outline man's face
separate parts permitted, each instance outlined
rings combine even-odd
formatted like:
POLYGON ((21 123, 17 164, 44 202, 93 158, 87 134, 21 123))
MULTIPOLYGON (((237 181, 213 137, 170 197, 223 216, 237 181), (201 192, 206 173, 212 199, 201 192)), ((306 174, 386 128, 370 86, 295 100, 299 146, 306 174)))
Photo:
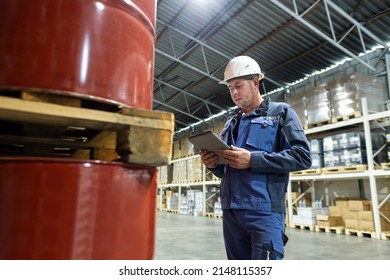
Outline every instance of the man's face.
POLYGON ((233 101, 238 107, 243 109, 245 112, 249 112, 258 106, 258 101, 259 93, 257 89, 256 84, 254 80, 240 79, 235 79, 227 83, 229 88, 231 97, 233 101))

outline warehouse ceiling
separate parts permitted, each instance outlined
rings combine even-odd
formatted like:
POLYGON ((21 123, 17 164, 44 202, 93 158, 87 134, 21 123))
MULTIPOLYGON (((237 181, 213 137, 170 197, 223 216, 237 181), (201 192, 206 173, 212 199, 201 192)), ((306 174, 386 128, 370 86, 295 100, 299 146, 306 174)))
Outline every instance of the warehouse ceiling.
POLYGON ((370 64, 358 55, 377 46, 383 46, 383 54, 389 50, 386 46, 390 40, 390 0, 234 0, 157 0, 157 13, 153 110, 172 112, 175 116, 175 133, 197 123, 209 122, 208 118, 234 106, 226 86, 217 83, 223 78, 224 67, 231 58, 238 55, 248 55, 258 61, 265 75, 265 92, 271 93, 305 77, 315 71, 319 71, 347 58, 356 59, 371 70, 375 71, 375 63, 370 64))

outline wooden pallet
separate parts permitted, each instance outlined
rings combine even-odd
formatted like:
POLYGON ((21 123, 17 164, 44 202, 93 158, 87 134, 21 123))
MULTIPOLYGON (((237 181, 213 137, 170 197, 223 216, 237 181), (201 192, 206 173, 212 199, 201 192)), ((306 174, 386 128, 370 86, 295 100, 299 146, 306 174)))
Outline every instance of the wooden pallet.
POLYGON ((381 169, 386 170, 390 170, 390 162, 388 163, 381 163, 381 169))
POLYGON ((304 229, 312 231, 316 230, 315 229, 315 225, 311 225, 299 224, 293 224, 292 226, 293 228, 304 229))
POLYGON ((210 212, 204 214, 206 215, 204 216, 209 217, 214 217, 214 213, 210 212))
POLYGON ((344 166, 332 167, 322 168, 322 172, 325 174, 334 173, 339 173, 344 172, 342 173, 349 172, 359 172, 367 170, 367 165, 357 165, 353 166, 344 166))
POLYGON ((189 183, 198 183, 204 181, 201 179, 197 179, 189 178, 189 180, 188 178, 186 182, 189 183))
POLYGON ((166 209, 166 212, 178 214, 179 213, 178 209, 166 209))
POLYGON ((360 111, 356 111, 351 114, 345 115, 334 117, 332 117, 332 123, 336 123, 339 122, 344 121, 355 118, 358 118, 362 116, 362 113, 360 111))
POLYGON ((97 102, 92 103, 72 97, 58 96, 50 93, 32 92, 8 92, 0 91, 0 156, 30 156, 55 157, 106 160, 111 161, 115 160, 152 166, 160 166, 169 164, 171 159, 174 124, 173 114, 168 113, 122 106, 118 107, 97 102))
POLYGON ((325 233, 330 233, 343 234, 345 232, 345 228, 341 226, 336 226, 330 227, 324 226, 326 227, 316 225, 315 227, 315 231, 319 232, 320 231, 327 232, 325 233))
POLYGON ((381 232, 381 239, 384 240, 390 240, 390 231, 383 231, 385 232, 381 232))
POLYGON ((371 238, 376 239, 376 233, 374 232, 361 230, 349 229, 345 229, 345 233, 347 236, 354 235, 360 237, 367 237, 371 238))
POLYGON ((221 214, 215 214, 214 212, 214 218, 222 219, 223 217, 223 215, 221 214))
POLYGON ((332 122, 332 120, 330 119, 328 120, 326 120, 318 122, 312 123, 305 125, 304 129, 308 129, 316 127, 320 127, 325 125, 333 123, 332 122))
POLYGON ((322 169, 320 168, 318 169, 309 169, 300 171, 292 172, 291 173, 292 176, 307 175, 315 175, 320 174, 322 173, 322 169))

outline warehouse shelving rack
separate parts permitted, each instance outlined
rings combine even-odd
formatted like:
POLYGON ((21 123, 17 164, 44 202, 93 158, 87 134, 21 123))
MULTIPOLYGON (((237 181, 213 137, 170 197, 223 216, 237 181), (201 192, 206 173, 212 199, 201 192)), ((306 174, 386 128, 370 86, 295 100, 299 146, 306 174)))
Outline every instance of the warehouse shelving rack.
MULTIPOLYGON (((305 131, 306 135, 316 135, 325 132, 334 131, 338 132, 351 126, 362 124, 364 132, 367 156, 367 170, 354 172, 342 173, 306 175, 290 176, 287 197, 287 206, 289 218, 292 222, 293 204, 303 197, 304 194, 309 191, 312 192, 312 197, 314 196, 315 188, 315 182, 333 180, 345 180, 368 179, 370 188, 371 200, 372 205, 376 239, 381 239, 380 211, 380 207, 386 203, 390 198, 390 193, 379 203, 378 198, 377 185, 376 178, 390 178, 390 170, 385 170, 375 169, 373 157, 371 137, 371 131, 372 123, 381 120, 388 120, 384 122, 384 126, 389 126, 390 110, 369 114, 366 97, 361 99, 362 116, 360 117, 312 128, 305 131), (300 195, 295 201, 292 201, 292 182, 303 182, 309 183, 310 187, 305 193, 300 195)), ((388 217, 385 218, 389 221, 388 217)))
MULTIPOLYGON (((183 187, 185 189, 194 187, 197 188, 201 187, 203 195, 203 213, 206 214, 206 205, 208 201, 211 197, 207 199, 206 196, 208 186, 209 187, 219 187, 220 183, 220 180, 207 180, 207 175, 212 172, 207 170, 204 164, 202 164, 202 179, 198 182, 184 182, 178 183, 180 182, 165 184, 159 184, 158 187, 160 195, 158 204, 160 209, 164 198, 162 194, 163 193, 163 189, 168 188, 177 188, 178 192, 178 210, 180 213, 181 196, 183 187)), ((180 161, 185 161, 200 157, 199 155, 191 155, 193 156, 184 157, 172 160, 171 163, 173 164, 180 161)))

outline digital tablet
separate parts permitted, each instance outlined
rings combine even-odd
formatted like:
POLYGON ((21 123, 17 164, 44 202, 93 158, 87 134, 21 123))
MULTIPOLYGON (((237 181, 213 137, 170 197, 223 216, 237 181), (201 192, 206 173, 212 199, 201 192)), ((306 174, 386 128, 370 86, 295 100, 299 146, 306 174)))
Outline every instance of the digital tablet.
MULTIPOLYGON (((218 135, 211 131, 207 131, 194 135, 192 135, 188 137, 188 141, 192 143, 194 145, 195 151, 196 152, 197 152, 203 149, 214 152, 214 153, 218 154, 220 148, 221 149, 230 149, 230 148, 227 144, 222 141, 218 135)), ((225 160, 221 157, 219 157, 218 164, 226 164, 225 160)))

